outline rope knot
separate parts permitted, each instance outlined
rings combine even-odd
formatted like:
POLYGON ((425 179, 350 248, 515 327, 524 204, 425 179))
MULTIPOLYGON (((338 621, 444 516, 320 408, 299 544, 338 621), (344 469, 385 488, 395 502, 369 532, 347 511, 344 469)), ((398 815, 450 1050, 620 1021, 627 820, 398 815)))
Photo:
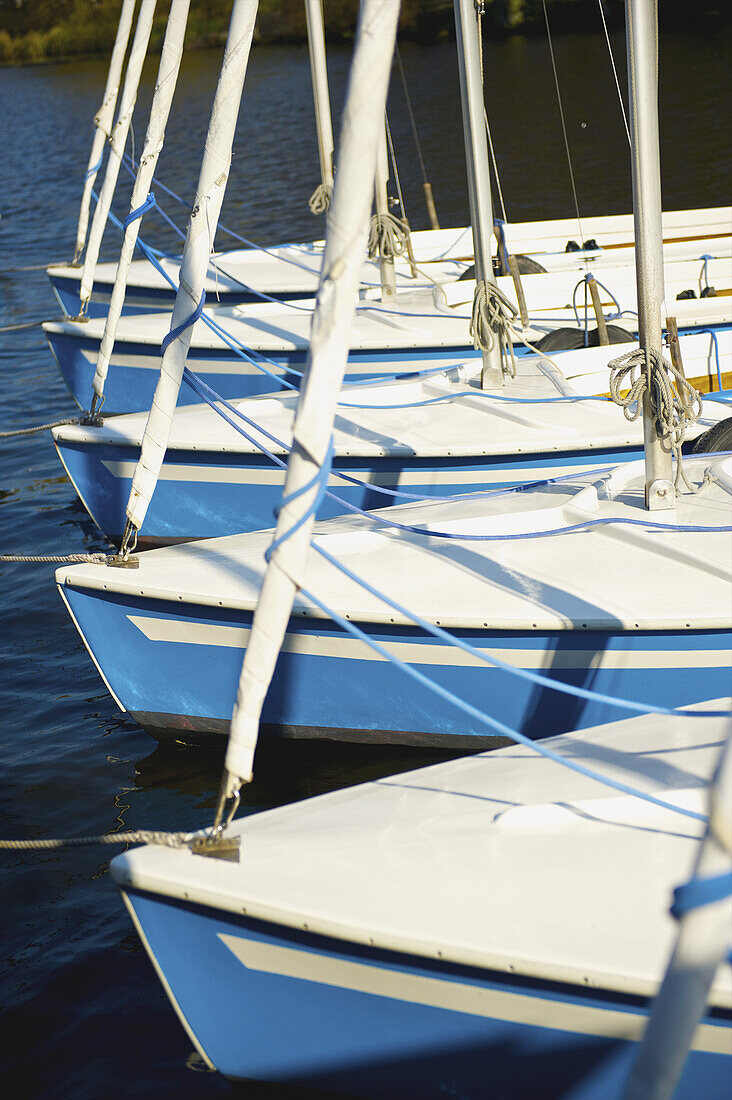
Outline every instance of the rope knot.
POLYGON ((476 350, 488 352, 492 350, 496 339, 498 339, 507 372, 511 377, 515 376, 515 359, 513 351, 511 327, 517 315, 517 311, 512 302, 494 285, 481 280, 476 285, 469 331, 476 350))
POLYGON ((643 395, 648 392, 651 412, 658 435, 676 460, 676 476, 674 484, 677 490, 681 481, 689 491, 695 491, 684 475, 681 450, 688 427, 696 421, 703 411, 701 395, 674 365, 663 358, 639 348, 609 361, 611 399, 622 408, 626 419, 633 422, 641 416, 643 395))
POLYGON ((313 192, 309 199, 309 209, 313 215, 320 215, 326 212, 329 208, 332 195, 332 187, 324 183, 320 183, 313 192))
POLYGON ((371 219, 368 243, 368 257, 373 260, 379 254, 386 259, 392 259, 403 254, 408 251, 408 228, 406 224, 391 213, 382 215, 374 214, 371 219))

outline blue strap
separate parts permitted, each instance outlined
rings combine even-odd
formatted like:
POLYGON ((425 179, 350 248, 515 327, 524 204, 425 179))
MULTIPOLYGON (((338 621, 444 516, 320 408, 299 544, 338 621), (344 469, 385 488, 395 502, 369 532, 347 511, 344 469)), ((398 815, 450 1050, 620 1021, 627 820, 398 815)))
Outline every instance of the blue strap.
POLYGON ((694 910, 725 899, 732 896, 732 870, 718 875, 702 878, 695 878, 675 888, 670 913, 677 920, 681 919, 685 914, 694 910))
POLYGON ((162 342, 161 349, 161 353, 164 354, 168 346, 182 334, 185 330, 194 325, 196 321, 200 318, 204 306, 206 294, 204 290, 197 306, 189 318, 171 330, 165 337, 162 342))
POLYGON ((123 222, 123 230, 126 230, 131 223, 143 216, 146 211, 156 206, 156 199, 154 193, 150 192, 147 197, 141 205, 130 212, 123 222))
POLYGON ((84 180, 85 180, 96 174, 102 163, 103 159, 103 151, 98 161, 95 165, 88 169, 84 176, 84 180))
POLYGON ((283 497, 279 505, 275 510, 276 517, 285 506, 305 494, 317 485, 318 491, 309 506, 296 522, 278 538, 274 539, 265 553, 265 559, 268 563, 275 551, 298 531, 302 525, 312 516, 316 514, 325 495, 334 453, 334 444, 331 436, 325 459, 313 476, 305 485, 283 497))

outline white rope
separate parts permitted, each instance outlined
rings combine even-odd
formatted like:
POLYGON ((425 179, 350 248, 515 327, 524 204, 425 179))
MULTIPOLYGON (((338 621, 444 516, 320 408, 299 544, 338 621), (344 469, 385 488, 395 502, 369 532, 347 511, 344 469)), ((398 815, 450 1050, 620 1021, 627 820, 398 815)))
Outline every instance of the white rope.
POLYGON ((699 491, 687 479, 683 470, 681 449, 688 427, 697 421, 703 410, 701 395, 674 365, 661 357, 650 356, 650 387, 645 350, 639 347, 618 357, 608 364, 610 375, 610 394, 613 401, 621 407, 627 420, 635 422, 642 414, 642 398, 648 388, 650 398, 651 412, 659 435, 677 461, 675 483, 677 490, 682 481, 689 491, 699 491), (627 389, 627 395, 621 392, 627 389))
POLYGON ((389 259, 403 255, 408 251, 407 228, 404 223, 393 214, 388 213, 382 215, 374 214, 371 218, 368 242, 368 255, 371 260, 380 254, 385 258, 389 259))
POLYGON ((506 372, 513 378, 516 372, 516 366, 512 343, 513 321, 517 315, 517 310, 509 299, 494 285, 481 280, 476 285, 469 331, 476 350, 490 352, 498 338, 506 372))
POLYGON ((328 184, 320 183, 313 192, 309 199, 309 208, 312 214, 317 215, 321 215, 329 209, 332 192, 332 187, 328 184))
POLYGON ((0 839, 0 850, 22 851, 29 850, 56 850, 64 848, 104 845, 137 844, 156 844, 176 848, 187 847, 197 834, 189 833, 175 833, 147 830, 135 830, 95 836, 54 839, 30 839, 14 840, 0 839))
POLYGON ((71 424, 78 424, 80 421, 80 417, 62 419, 28 428, 4 431, 0 432, 0 439, 33 434, 54 428, 71 424))
POLYGON ((27 555, 0 555, 0 562, 5 563, 58 563, 62 564, 69 563, 74 564, 78 563, 101 564, 106 564, 108 560, 108 555, 101 553, 92 553, 90 554, 52 555, 39 556, 27 555))

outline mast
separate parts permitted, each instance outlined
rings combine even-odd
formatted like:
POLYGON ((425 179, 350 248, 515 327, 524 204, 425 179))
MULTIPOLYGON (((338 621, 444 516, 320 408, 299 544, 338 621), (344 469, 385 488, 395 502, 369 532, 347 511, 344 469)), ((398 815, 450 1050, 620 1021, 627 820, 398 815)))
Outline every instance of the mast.
POLYGON ((629 86, 632 172, 639 332, 640 345, 645 354, 645 371, 648 384, 643 395, 643 417, 645 460, 645 507, 650 510, 671 509, 675 502, 671 452, 663 446, 651 410, 651 375, 654 363, 662 363, 662 316, 665 312, 658 102, 657 0, 626 0, 626 30, 629 86))
MULTIPOLYGON (((305 0, 305 6, 308 40, 321 176, 322 200, 323 206, 312 212, 322 212, 322 208, 327 209, 332 191, 334 176, 333 156, 334 146, 327 75, 322 0, 305 0)), ((311 210, 316 202, 316 195, 320 199, 321 189, 317 189, 311 199, 311 210)))
POLYGON ((245 655, 232 722, 216 818, 217 826, 221 825, 228 798, 233 798, 235 810, 241 784, 250 781, 262 707, 290 617, 293 601, 304 576, 314 519, 310 509, 318 497, 317 477, 326 475, 333 421, 348 354, 349 336, 366 248, 366 234, 373 193, 378 143, 384 124, 384 112, 400 6, 397 0, 362 0, 339 146, 339 165, 328 221, 328 230, 306 370, 298 405, 281 511, 245 655))
MULTIPOLYGON (((492 264, 491 245, 493 230, 493 217, 488 152, 485 128, 485 111, 483 93, 482 68, 478 36, 479 7, 471 0, 454 0, 455 19, 471 222, 474 244, 476 281, 478 288, 482 282, 495 287, 492 264)), ((482 350, 482 387, 488 389, 503 387, 503 374, 499 341, 494 339, 489 350, 482 350)))
POLYGON ((193 207, 190 218, 181 262, 179 286, 174 305, 170 332, 164 341, 160 373, 147 423, 127 505, 127 521, 120 551, 121 562, 128 561, 130 549, 142 524, 163 463, 194 324, 203 307, 204 284, 230 170, 234 137, 259 0, 234 0, 225 50, 210 119, 193 207))
POLYGON ((383 228, 389 224, 389 216, 388 185, 389 174, 385 124, 381 130, 378 146, 374 189, 376 217, 380 228, 378 236, 378 245, 382 298, 392 298, 396 292, 395 266, 393 253, 385 246, 387 238, 383 228))

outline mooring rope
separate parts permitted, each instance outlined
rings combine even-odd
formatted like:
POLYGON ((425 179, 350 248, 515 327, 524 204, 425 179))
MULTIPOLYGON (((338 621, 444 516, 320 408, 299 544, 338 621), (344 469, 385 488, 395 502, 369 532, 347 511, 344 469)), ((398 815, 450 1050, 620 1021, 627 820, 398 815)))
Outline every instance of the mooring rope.
POLYGON ((81 418, 78 416, 63 419, 27 428, 3 431, 0 432, 0 439, 33 434, 62 426, 80 423, 81 418))
POLYGON ((195 833, 172 833, 154 830, 135 830, 123 832, 82 837, 40 839, 33 840, 29 839, 12 840, 0 839, 0 850, 20 851, 31 850, 47 850, 104 845, 133 844, 156 844, 176 848, 187 847, 195 837, 195 833))
POLYGON ((4 554, 0 555, 0 562, 5 563, 56 563, 63 564, 67 563, 74 564, 80 563, 101 564, 106 564, 109 559, 108 554, 100 553, 85 553, 65 555, 14 555, 4 554))
POLYGON ((6 333, 30 329, 41 326, 47 323, 59 323, 69 318, 62 318, 57 320, 45 318, 37 321, 26 322, 0 327, 0 333, 6 333))
POLYGON ((689 491, 698 491, 687 480, 683 468, 681 449, 688 427, 698 420, 703 411, 702 399, 699 393, 676 367, 660 356, 649 353, 649 371, 646 370, 646 353, 641 347, 613 359, 608 365, 610 374, 609 387, 612 400, 622 408, 626 419, 633 422, 642 415, 642 399, 645 392, 649 391, 651 410, 658 433, 675 458, 677 465, 674 485, 678 490, 681 481, 689 491), (627 393, 623 396, 622 391, 627 389, 627 393))

